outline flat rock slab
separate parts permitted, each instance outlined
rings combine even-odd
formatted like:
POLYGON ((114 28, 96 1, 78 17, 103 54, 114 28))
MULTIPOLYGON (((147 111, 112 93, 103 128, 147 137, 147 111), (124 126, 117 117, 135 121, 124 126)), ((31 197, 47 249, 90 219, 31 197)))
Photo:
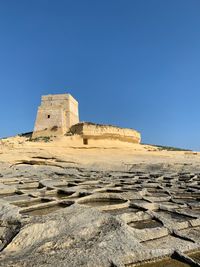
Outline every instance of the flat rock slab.
MULTIPOLYGON (((65 160, 50 156, 42 158, 36 155, 31 158, 19 159, 11 165, 4 163, 0 163, 0 248, 0 266, 16 267, 43 266, 60 266, 111 267, 134 266, 138 264, 172 255, 174 253, 189 253, 194 250, 200 251, 200 239, 199 230, 200 224, 199 199, 200 167, 196 165, 172 164, 165 163, 161 164, 124 164, 116 166, 110 165, 109 170, 101 164, 86 166, 71 163, 71 168, 65 160)), ((33 156, 33 151, 28 152, 33 156)))
POLYGON ((104 214, 94 209, 80 206, 77 204, 48 216, 38 217, 33 217, 21 230, 8 246, 6 247, 1 255, 1 261, 0 266, 97 266, 111 266, 111 263, 122 264, 124 256, 129 255, 134 251, 141 251, 143 246, 137 241, 131 228, 121 220, 108 214, 104 214))

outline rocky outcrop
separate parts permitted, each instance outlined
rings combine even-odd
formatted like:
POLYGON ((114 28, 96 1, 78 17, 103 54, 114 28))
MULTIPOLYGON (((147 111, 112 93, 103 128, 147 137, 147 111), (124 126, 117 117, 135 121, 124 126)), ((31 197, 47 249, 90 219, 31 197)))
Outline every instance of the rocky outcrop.
POLYGON ((12 240, 19 231, 21 226, 21 216, 19 213, 19 209, 16 207, 12 205, 11 205, 7 202, 0 199, 0 251, 2 251, 12 240))

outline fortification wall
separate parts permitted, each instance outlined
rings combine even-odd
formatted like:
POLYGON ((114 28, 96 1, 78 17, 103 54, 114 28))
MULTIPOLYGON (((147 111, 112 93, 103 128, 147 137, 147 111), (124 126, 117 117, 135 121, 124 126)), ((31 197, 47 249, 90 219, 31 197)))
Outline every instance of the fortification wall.
POLYGON ((107 125, 103 125, 88 123, 79 123, 75 125, 73 125, 70 129, 71 133, 73 134, 77 134, 81 135, 84 139, 89 139, 87 140, 94 139, 92 140, 103 139, 117 139, 121 141, 129 142, 134 143, 140 143, 141 141, 141 134, 138 132, 132 129, 125 128, 121 128, 114 126, 107 125))

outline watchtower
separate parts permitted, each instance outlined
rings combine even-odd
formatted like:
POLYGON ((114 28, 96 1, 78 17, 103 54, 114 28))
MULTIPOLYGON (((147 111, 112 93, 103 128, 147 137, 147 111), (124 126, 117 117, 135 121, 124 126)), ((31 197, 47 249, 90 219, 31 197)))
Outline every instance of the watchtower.
POLYGON ((34 130, 33 137, 40 136, 61 135, 65 133, 71 126, 79 122, 78 103, 70 94, 57 94, 55 95, 50 95, 42 96, 41 100, 41 104, 38 109, 34 130))

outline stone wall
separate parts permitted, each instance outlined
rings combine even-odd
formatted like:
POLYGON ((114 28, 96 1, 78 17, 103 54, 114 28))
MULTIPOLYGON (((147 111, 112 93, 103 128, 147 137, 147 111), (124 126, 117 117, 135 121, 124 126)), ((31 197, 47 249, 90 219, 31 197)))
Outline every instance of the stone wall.
POLYGON ((114 126, 108 125, 104 125, 89 123, 79 123, 75 125, 74 125, 70 128, 70 132, 73 134, 77 134, 82 136, 87 144, 87 140, 94 139, 92 140, 103 139, 113 139, 127 142, 136 143, 140 143, 141 139, 141 134, 138 132, 132 129, 125 128, 121 128, 114 126))

